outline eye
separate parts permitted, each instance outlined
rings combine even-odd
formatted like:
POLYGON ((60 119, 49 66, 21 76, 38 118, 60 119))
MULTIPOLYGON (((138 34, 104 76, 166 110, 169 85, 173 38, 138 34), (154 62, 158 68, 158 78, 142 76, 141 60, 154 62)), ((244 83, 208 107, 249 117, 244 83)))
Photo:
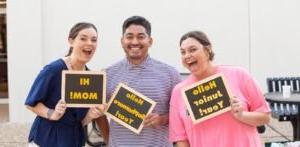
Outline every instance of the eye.
POLYGON ((189 52, 193 53, 193 52, 197 51, 197 48, 193 47, 189 49, 189 52))
POLYGON ((87 41, 87 38, 83 37, 81 37, 80 40, 83 41, 87 41))
POLYGON ((97 38, 92 38, 91 41, 93 42, 97 42, 97 38))
POLYGON ((180 50, 181 55, 185 55, 185 51, 184 50, 180 50))
POLYGON ((131 40, 133 39, 133 36, 132 35, 128 35, 127 37, 126 35, 126 39, 131 40))
POLYGON ((145 39, 145 35, 140 35, 139 34, 138 39, 141 40, 145 39))

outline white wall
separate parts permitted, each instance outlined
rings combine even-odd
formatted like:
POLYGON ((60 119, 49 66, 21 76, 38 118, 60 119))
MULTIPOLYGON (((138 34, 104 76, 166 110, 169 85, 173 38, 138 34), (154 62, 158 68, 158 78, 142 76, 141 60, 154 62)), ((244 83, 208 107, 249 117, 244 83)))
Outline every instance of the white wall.
POLYGON ((103 68, 118 60, 124 56, 122 49, 120 45, 121 27, 124 20, 131 15, 141 15, 146 17, 152 23, 153 29, 154 44, 150 51, 151 56, 155 57, 177 67, 178 69, 183 70, 179 60, 179 54, 178 41, 181 35, 188 31, 196 29, 204 30, 208 33, 214 44, 217 55, 217 61, 224 63, 237 63, 248 68, 249 64, 247 58, 248 53, 243 50, 248 50, 248 18, 246 17, 248 12, 246 0, 230 0, 225 2, 214 0, 206 2, 193 0, 185 1, 176 0, 174 1, 163 1, 159 2, 151 1, 129 0, 125 1, 119 0, 106 1, 104 4, 96 0, 83 3, 82 1, 66 0, 48 0, 43 2, 43 7, 44 43, 45 57, 44 64, 58 57, 58 55, 64 55, 67 51, 66 36, 71 26, 78 21, 89 21, 95 23, 99 29, 100 39, 99 49, 96 54, 96 56, 91 63, 91 66, 95 68, 103 68), (227 54, 239 54, 239 57, 232 58, 228 56, 223 56, 227 54))
POLYGON ((250 0, 251 14, 251 55, 250 53, 251 61, 251 69, 252 73, 263 87, 265 90, 266 84, 266 77, 293 76, 300 76, 300 8, 300 0, 291 0, 287 1, 281 0, 250 0))
POLYGON ((120 44, 121 26, 126 18, 132 15, 140 15, 146 17, 152 24, 154 44, 150 50, 151 56, 174 66, 181 72, 187 71, 180 64, 178 41, 182 34, 191 30, 202 30, 207 33, 213 44, 213 48, 216 53, 215 63, 240 65, 250 70, 265 91, 265 80, 266 76, 289 75, 299 75, 300 68, 295 68, 299 63, 297 56, 300 52, 296 49, 300 47, 298 39, 300 31, 299 10, 300 1, 294 0, 289 1, 277 0, 229 0, 225 1, 213 0, 208 1, 200 0, 163 0, 157 1, 125 0, 113 0, 107 1, 91 0, 87 1, 77 0, 45 0, 41 1, 29 0, 24 1, 10 0, 8 4, 8 54, 10 117, 11 122, 21 122, 32 121, 33 114, 24 109, 24 102, 32 82, 41 68, 49 62, 65 55, 68 50, 67 38, 69 29, 78 21, 88 21, 94 23, 98 28, 100 37, 98 51, 89 65, 92 69, 104 68, 125 56, 120 44))
POLYGON ((42 31, 41 2, 40 1, 32 0, 21 1, 17 0, 10 0, 7 4, 7 25, 8 57, 8 80, 9 86, 9 117, 10 121, 15 122, 21 122, 32 121, 34 115, 30 112, 24 107, 25 98, 27 95, 30 87, 33 82, 33 80, 43 65, 42 61, 43 57, 43 51, 42 46, 43 42, 42 31))

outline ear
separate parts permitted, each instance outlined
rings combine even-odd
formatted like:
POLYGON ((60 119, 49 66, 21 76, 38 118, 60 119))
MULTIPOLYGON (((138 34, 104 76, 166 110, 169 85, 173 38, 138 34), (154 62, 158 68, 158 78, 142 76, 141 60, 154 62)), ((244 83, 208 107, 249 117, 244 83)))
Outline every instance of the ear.
POLYGON ((211 45, 209 45, 205 46, 206 49, 205 50, 207 55, 210 60, 211 57, 210 56, 212 52, 212 50, 211 45))
POLYGON ((124 49, 124 37, 122 36, 120 40, 122 46, 124 49))
POLYGON ((153 42, 153 38, 151 37, 149 37, 149 45, 150 43, 149 47, 152 46, 153 42))
POLYGON ((68 38, 69 46, 73 46, 72 45, 74 41, 74 39, 70 38, 68 38))

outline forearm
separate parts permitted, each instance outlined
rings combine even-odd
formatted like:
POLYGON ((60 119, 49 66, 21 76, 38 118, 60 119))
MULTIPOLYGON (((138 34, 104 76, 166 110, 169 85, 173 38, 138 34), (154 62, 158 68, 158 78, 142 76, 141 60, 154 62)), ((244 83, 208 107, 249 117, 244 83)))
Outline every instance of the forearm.
POLYGON ((47 113, 49 109, 48 107, 43 104, 43 103, 40 102, 38 103, 33 107, 28 105, 26 105, 27 108, 39 116, 44 118, 49 119, 47 115, 47 113))
POLYGON ((190 147, 189 142, 187 141, 178 141, 177 143, 176 141, 176 146, 174 147, 190 147))
POLYGON ((258 112, 253 112, 243 111, 241 116, 238 119, 243 122, 249 125, 254 126, 259 126, 264 124, 269 123, 270 119, 270 113, 258 112))
POLYGON ((164 114, 159 116, 161 117, 160 120, 160 125, 168 125, 169 123, 169 114, 164 114))
POLYGON ((90 122, 94 119, 89 116, 90 115, 85 115, 84 119, 81 121, 82 125, 84 126, 90 123, 90 122))
POLYGON ((99 117, 105 115, 103 114, 105 107, 104 105, 98 105, 100 106, 96 106, 89 108, 89 109, 84 118, 82 121, 83 126, 84 125, 87 125, 89 123, 94 119, 99 118, 99 117))

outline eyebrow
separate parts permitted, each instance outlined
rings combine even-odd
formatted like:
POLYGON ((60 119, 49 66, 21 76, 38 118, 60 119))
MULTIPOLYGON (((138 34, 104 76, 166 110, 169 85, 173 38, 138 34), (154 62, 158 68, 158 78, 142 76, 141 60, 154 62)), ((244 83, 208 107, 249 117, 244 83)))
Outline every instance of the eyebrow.
MULTIPOLYGON (((88 35, 84 34, 80 34, 77 36, 84 37, 88 37, 88 35)), ((97 36, 92 36, 92 38, 97 38, 97 36)))
MULTIPOLYGON (((142 35, 146 36, 148 34, 144 33, 138 33, 138 36, 142 35)), ((132 33, 127 33, 123 35, 127 36, 130 35, 135 35, 132 33)))

